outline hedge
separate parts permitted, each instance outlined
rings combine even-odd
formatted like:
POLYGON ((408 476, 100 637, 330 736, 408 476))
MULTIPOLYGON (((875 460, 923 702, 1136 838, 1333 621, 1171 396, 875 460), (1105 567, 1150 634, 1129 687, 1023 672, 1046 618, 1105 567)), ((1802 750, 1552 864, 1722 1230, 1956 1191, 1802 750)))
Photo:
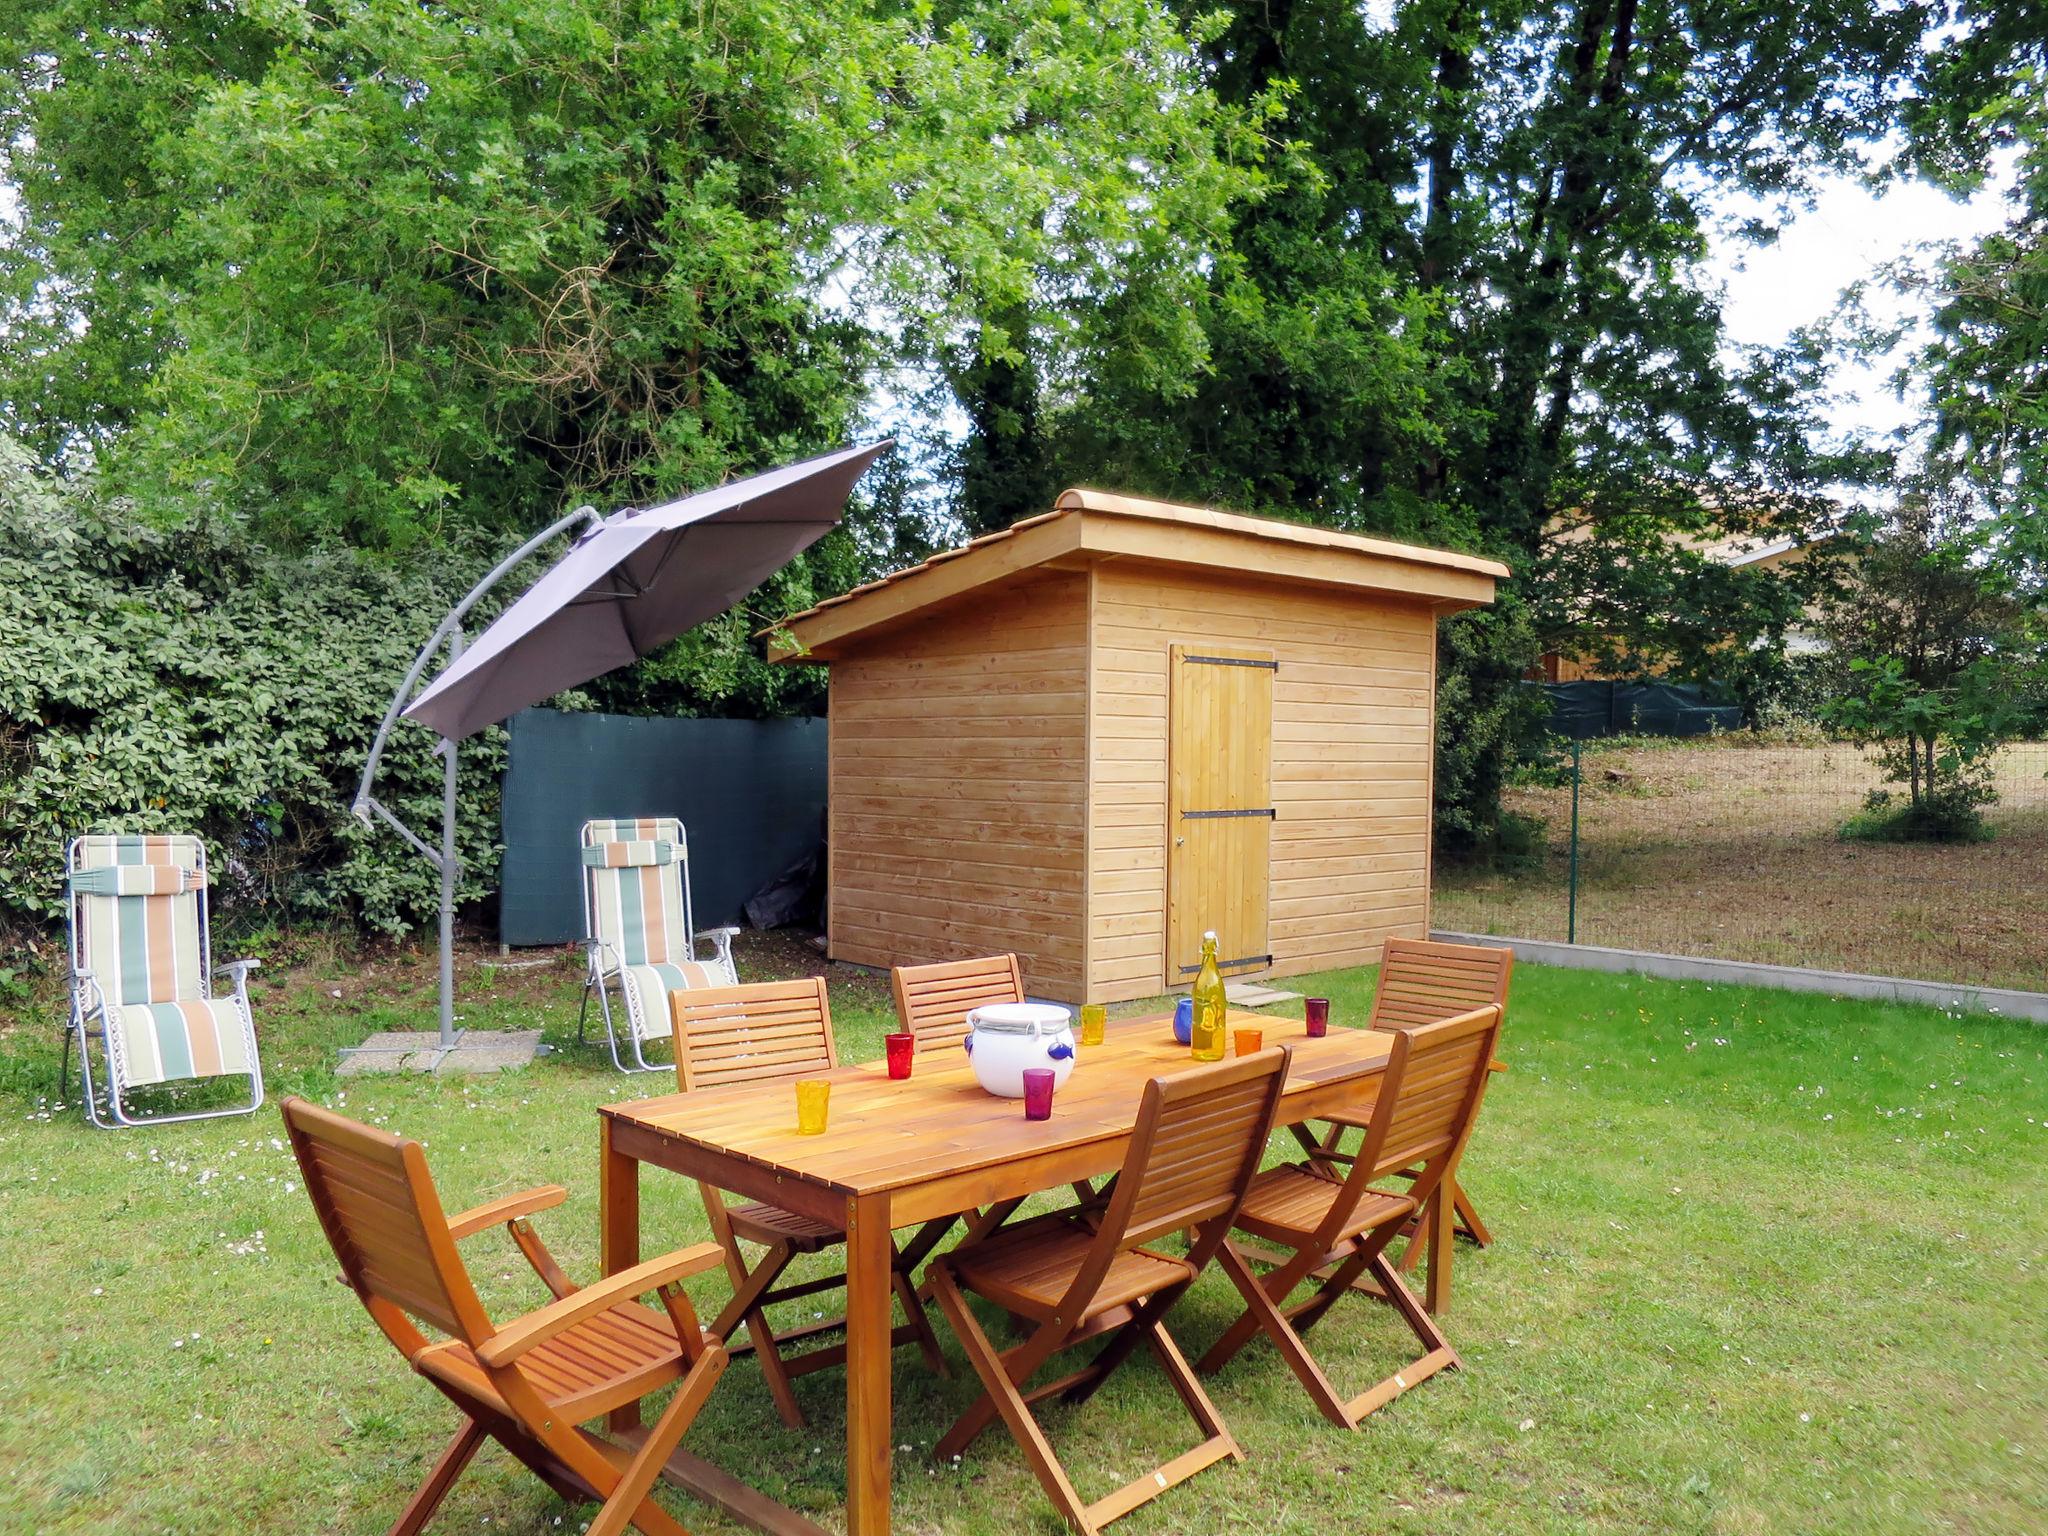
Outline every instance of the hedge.
MULTIPOLYGON (((18 940, 61 919, 64 842, 82 831, 195 831, 205 838, 221 907, 241 922, 327 920, 395 936, 429 920, 438 903, 438 876, 386 828, 366 829, 348 811, 370 738, 406 665, 444 611, 490 562, 489 550, 435 550, 396 566, 347 550, 284 554, 260 548, 232 520, 203 520, 170 533, 94 496, 90 484, 48 477, 14 444, 0 437, 0 927, 18 940)), ((504 732, 493 728, 463 745, 459 832, 466 902, 494 891, 504 732)), ((397 729, 380 773, 378 797, 423 832, 438 827, 441 778, 430 732, 408 724, 397 729)))

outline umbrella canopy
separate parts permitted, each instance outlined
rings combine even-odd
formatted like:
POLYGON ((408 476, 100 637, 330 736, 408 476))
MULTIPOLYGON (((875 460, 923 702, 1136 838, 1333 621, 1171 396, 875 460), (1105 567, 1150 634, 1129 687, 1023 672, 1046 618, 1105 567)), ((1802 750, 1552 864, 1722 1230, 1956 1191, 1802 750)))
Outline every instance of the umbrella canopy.
POLYGON ((402 712, 447 738, 460 739, 531 705, 645 655, 697 624, 726 610, 837 524, 855 481, 892 442, 884 440, 748 477, 652 509, 618 511, 585 534, 402 712))

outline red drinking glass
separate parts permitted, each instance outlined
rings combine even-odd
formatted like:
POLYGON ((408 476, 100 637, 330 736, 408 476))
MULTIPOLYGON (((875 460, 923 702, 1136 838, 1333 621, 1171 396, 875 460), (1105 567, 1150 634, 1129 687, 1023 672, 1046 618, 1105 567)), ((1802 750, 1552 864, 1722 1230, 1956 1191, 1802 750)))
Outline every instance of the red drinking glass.
POLYGON ((1056 1073, 1051 1068, 1027 1068, 1022 1073, 1026 1120, 1041 1121, 1050 1119, 1056 1073))
POLYGON ((903 1032, 886 1034, 885 1042, 888 1076, 892 1079, 902 1080, 911 1077, 915 1043, 915 1035, 911 1033, 903 1032))
POLYGON ((1330 1001, 1326 998, 1313 998, 1306 999, 1305 1010, 1306 1031, 1307 1037, 1316 1038, 1324 1037, 1327 1033, 1330 1001))

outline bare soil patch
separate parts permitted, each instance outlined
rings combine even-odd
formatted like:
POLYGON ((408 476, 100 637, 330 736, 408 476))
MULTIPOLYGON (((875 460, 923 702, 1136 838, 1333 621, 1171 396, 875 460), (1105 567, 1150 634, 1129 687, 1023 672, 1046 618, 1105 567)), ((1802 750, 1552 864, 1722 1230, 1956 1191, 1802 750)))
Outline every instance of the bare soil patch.
MULTIPOLYGON (((2048 742, 2008 747, 1997 764, 2000 801, 1986 811, 1993 839, 1964 845, 1885 845, 1843 841, 1837 829, 1884 780, 1864 754, 1848 745, 1751 746, 1721 741, 1587 748, 1583 762, 1577 938, 1583 943, 2039 990, 2048 982, 2048 742)), ((1549 939, 1567 937, 1570 788, 1513 789, 1508 806, 1546 821, 1545 851, 1537 869, 1514 876, 1439 869, 1433 922, 1442 928, 1549 939)))

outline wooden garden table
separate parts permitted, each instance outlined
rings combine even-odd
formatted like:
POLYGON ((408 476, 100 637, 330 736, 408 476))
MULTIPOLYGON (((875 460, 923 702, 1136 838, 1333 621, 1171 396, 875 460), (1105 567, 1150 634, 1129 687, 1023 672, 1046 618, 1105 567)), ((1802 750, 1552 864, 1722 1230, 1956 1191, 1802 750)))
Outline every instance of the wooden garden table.
MULTIPOLYGON (((847 1234, 847 1529, 850 1536, 879 1536, 889 1530, 891 1455, 891 1231, 1111 1173, 1121 1166, 1147 1079, 1188 1067, 1188 1049, 1172 1041, 1169 1016, 1111 1021, 1103 1046, 1083 1047, 1077 1069, 1057 1096, 1049 1122, 1026 1122, 1019 1101, 998 1099, 979 1089, 964 1054, 920 1057, 912 1079, 891 1081, 880 1062, 833 1070, 829 1129, 816 1137, 796 1134, 794 1092, 789 1080, 658 1097, 602 1107, 601 1203, 603 1268, 609 1276, 640 1259, 638 1179, 642 1162, 698 1179, 716 1188, 842 1225, 847 1234)), ((1233 1011, 1229 1024, 1263 1029, 1266 1044, 1292 1044, 1295 1052, 1280 1111, 1282 1124, 1354 1109, 1371 1096, 1387 1063, 1391 1035, 1342 1027, 1310 1040, 1299 1022, 1233 1011)), ((818 1529, 791 1512, 787 1521, 752 1522, 797 1532, 818 1529)), ((613 1422, 615 1431, 631 1435, 637 1423, 631 1410, 613 1422)), ((720 1493, 679 1474, 676 1480, 723 1503, 720 1493)), ((1451 1247, 1446 1233, 1430 1249, 1431 1264, 1451 1247)))

